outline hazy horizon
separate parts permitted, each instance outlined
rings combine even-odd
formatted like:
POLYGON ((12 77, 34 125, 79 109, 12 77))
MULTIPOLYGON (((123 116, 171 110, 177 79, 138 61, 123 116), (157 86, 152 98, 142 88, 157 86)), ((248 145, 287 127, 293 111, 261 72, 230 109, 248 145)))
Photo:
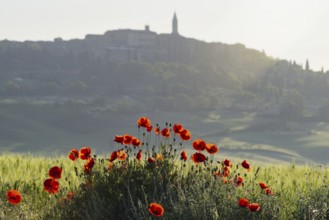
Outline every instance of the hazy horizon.
POLYGON ((77 38, 83 38, 87 34, 102 34, 108 30, 128 28, 133 29, 143 29, 145 24, 150 25, 151 30, 160 33, 170 33, 173 13, 177 12, 179 24, 179 31, 181 35, 209 42, 221 42, 230 44, 241 43, 247 47, 265 51, 267 55, 277 58, 292 60, 304 65, 306 60, 309 59, 311 69, 319 70, 323 67, 325 71, 329 69, 329 60, 327 60, 327 51, 329 51, 329 31, 325 28, 329 15, 326 11, 329 7, 329 2, 321 0, 312 1, 302 0, 303 1, 292 0, 288 2, 281 0, 264 2, 260 0, 253 0, 247 1, 235 0, 228 2, 222 0, 214 2, 210 0, 202 1, 161 1, 142 0, 135 2, 127 0, 118 2, 114 1, 97 0, 92 2, 72 0, 68 1, 60 0, 52 2, 44 2, 40 0, 32 0, 28 2, 22 2, 17 0, 9 1, 3 1, 0 10, 0 25, 2 29, 0 36, 0 40, 8 39, 21 41, 30 40, 52 40, 57 37, 61 37, 66 40, 77 38))

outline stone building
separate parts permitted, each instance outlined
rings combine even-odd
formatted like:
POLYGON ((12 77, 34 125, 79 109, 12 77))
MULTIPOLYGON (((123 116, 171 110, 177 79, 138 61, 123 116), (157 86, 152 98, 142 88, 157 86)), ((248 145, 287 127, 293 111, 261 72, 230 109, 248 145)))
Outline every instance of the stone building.
POLYGON ((107 31, 104 35, 86 35, 85 40, 86 46, 98 56, 106 56, 109 61, 114 62, 121 63, 129 61, 154 62, 174 62, 179 60, 183 62, 182 58, 186 59, 195 51, 196 45, 201 42, 183 37, 178 32, 178 21, 176 13, 174 13, 172 24, 172 32, 169 34, 159 34, 149 29, 151 28, 147 25, 144 30, 139 30, 123 29, 107 31))

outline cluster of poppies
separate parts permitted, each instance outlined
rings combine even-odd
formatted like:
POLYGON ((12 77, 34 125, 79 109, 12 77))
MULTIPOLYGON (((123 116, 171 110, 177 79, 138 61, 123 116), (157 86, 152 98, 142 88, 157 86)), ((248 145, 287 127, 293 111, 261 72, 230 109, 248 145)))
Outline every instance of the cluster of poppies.
POLYGON ((138 147, 141 146, 141 141, 137 138, 128 134, 124 134, 126 135, 116 135, 114 141, 121 144, 126 145, 130 145, 130 144, 134 146, 134 147, 138 147))
MULTIPOLYGON (((174 133, 174 138, 177 134, 183 141, 187 141, 191 139, 191 135, 189 131, 180 124, 174 124, 172 128, 166 127, 161 130, 160 131, 160 127, 157 126, 153 128, 151 120, 146 117, 140 117, 137 121, 137 126, 142 129, 149 133, 153 130, 156 136, 160 135, 164 138, 170 138, 173 131, 174 133)), ((128 134, 122 135, 115 135, 114 142, 118 143, 127 147, 131 144, 135 148, 144 144, 138 138, 128 134)), ((127 159, 127 154, 123 148, 112 152, 110 156, 110 160, 109 169, 113 166, 112 162, 116 160, 123 161, 127 159)), ((146 159, 150 163, 154 163, 158 160, 162 160, 163 158, 162 153, 158 153, 150 156, 146 159)), ((142 161, 142 149, 137 152, 136 157, 137 161, 142 161)), ((187 160, 187 156, 185 150, 182 153, 184 160, 187 160)))
POLYGON ((112 152, 110 158, 110 162, 112 162, 116 160, 118 160, 122 161, 126 160, 127 156, 127 152, 126 154, 123 149, 120 149, 120 150, 112 152))
POLYGON ((48 177, 44 182, 44 187, 45 191, 51 194, 54 194, 58 192, 60 186, 58 180, 61 178, 62 170, 60 167, 56 166, 55 166, 51 168, 48 173, 48 177))
MULTIPOLYGON (((117 150, 112 152, 109 159, 110 163, 108 167, 109 171, 112 168, 113 164, 112 162, 116 160, 120 161, 124 161, 126 160, 128 156, 126 152, 125 153, 124 148, 117 150)), ((154 157, 149 157, 147 161, 150 163, 154 163, 157 160, 162 160, 163 158, 163 156, 159 153, 154 157)), ((137 161, 141 161, 142 159, 142 150, 139 150, 136 156, 137 161)))
MULTIPOLYGON (((235 186, 240 187, 244 186, 243 185, 244 180, 243 177, 239 176, 236 176, 234 180, 234 182, 235 186)), ((241 163, 241 166, 247 170, 247 172, 249 172, 251 168, 250 164, 245 160, 241 163)))
MULTIPOLYGON (((179 135, 180 137, 183 141, 187 141, 191 139, 191 135, 189 130, 185 128, 180 124, 174 124, 172 128, 172 129, 168 127, 163 128, 160 133, 160 129, 161 128, 157 126, 155 127, 154 128, 154 132, 156 135, 160 135, 161 134, 164 138, 168 138, 171 136, 171 129, 175 135, 179 135)), ((153 128, 152 123, 151 125, 151 120, 146 117, 141 117, 137 120, 137 124, 139 128, 143 128, 146 129, 147 132, 151 132, 153 128)))
MULTIPOLYGON (((214 173, 214 176, 222 179, 224 183, 228 183, 228 178, 230 173, 233 166, 232 162, 228 159, 225 159, 225 160, 221 162, 222 166, 220 170, 218 167, 214 173)), ((242 187, 244 182, 244 180, 242 176, 236 175, 233 180, 230 181, 237 187, 242 187)), ((240 165, 248 171, 250 171, 250 165, 245 159, 240 165)))
POLYGON ((174 133, 180 136, 180 138, 184 141, 189 141, 191 139, 191 135, 189 130, 184 128, 181 124, 174 124, 173 129, 174 133))
MULTIPOLYGON (((232 162, 230 160, 226 159, 221 163, 222 165, 222 169, 223 170, 214 172, 214 176, 217 177, 223 178, 225 184, 226 183, 228 182, 227 177, 229 176, 230 172, 230 168, 234 167, 233 166, 232 162)), ((260 210, 260 206, 259 203, 249 203, 248 199, 246 198, 240 198, 238 202, 239 206, 245 208, 249 208, 247 209, 251 212, 256 212, 260 210)), ((232 181, 236 187, 243 187, 244 180, 242 176, 236 175, 232 181)), ((270 187, 263 182, 260 182, 259 185, 264 192, 268 195, 273 195, 272 190, 271 192, 270 187)), ((244 160, 243 160, 241 164, 241 165, 248 173, 251 169, 251 167, 248 161, 244 160)))
POLYGON ((73 161, 75 161, 79 159, 86 161, 84 165, 84 169, 86 173, 90 174, 91 171, 95 164, 95 160, 92 156, 91 158, 91 150, 89 146, 85 146, 80 149, 80 151, 79 151, 76 149, 71 149, 68 155, 69 159, 70 159, 73 161))
POLYGON ((227 159, 225 159, 222 163, 222 169, 218 169, 218 167, 214 173, 214 176, 217 177, 222 178, 225 184, 226 182, 227 184, 227 177, 229 176, 230 172, 230 168, 232 168, 232 166, 233 166, 231 161, 227 159))
POLYGON ((240 198, 238 202, 239 205, 244 208, 248 208, 250 212, 255 212, 259 211, 261 207, 260 206, 258 203, 249 203, 248 199, 244 198, 240 198))
MULTIPOLYGON (((141 146, 142 144, 141 140, 138 139, 138 138, 128 134, 123 134, 125 135, 116 135, 114 139, 114 142, 116 142, 122 145, 129 146, 130 144, 135 148, 141 146)), ((110 163, 108 168, 110 169, 112 166, 112 162, 116 160, 122 161, 126 160, 127 156, 127 154, 124 150, 123 147, 122 149, 115 151, 112 152, 110 156, 110 163)), ((141 160, 141 156, 142 152, 141 149, 137 155, 137 159, 141 160)), ((146 123, 146 121, 142 123, 149 126, 149 122, 146 123)))
MULTIPOLYGON (((51 194, 54 194, 58 192, 60 187, 59 180, 61 178, 62 174, 62 168, 61 168, 57 166, 53 166, 53 167, 49 169, 47 178, 44 182, 43 184, 44 188, 45 191, 51 194)), ((21 201, 22 197, 19 191, 15 190, 9 190, 6 195, 7 200, 12 204, 15 205, 19 204, 21 201)), ((69 192, 68 197, 69 198, 73 197, 73 194, 69 192)))
MULTIPOLYGON (((191 156, 192 161, 196 164, 198 164, 203 162, 207 160, 207 157, 202 153, 200 153, 204 150, 205 150, 211 155, 213 155, 219 151, 219 149, 216 145, 211 143, 206 143, 204 140, 200 139, 196 139, 198 140, 193 141, 192 145, 195 150, 198 151, 191 156)), ((183 153, 182 151, 181 158, 185 157, 184 156, 185 152, 183 153)))
MULTIPOLYGON (((87 174, 91 174, 90 173, 95 164, 95 159, 91 157, 91 151, 90 147, 85 146, 87 147, 82 147, 79 152, 77 149, 71 149, 68 155, 69 159, 73 161, 75 161, 79 159, 84 160, 86 161, 84 165, 84 169, 87 174)), ((57 166, 53 166, 48 172, 48 177, 44 182, 44 190, 50 194, 54 194, 58 193, 60 187, 59 180, 61 178, 62 174, 62 168, 61 168, 57 166)), ((69 192, 66 197, 67 198, 62 198, 62 201, 65 202, 72 199, 74 197, 75 193, 73 192, 69 192)))
POLYGON ((263 191, 264 191, 266 195, 273 195, 274 194, 268 185, 265 184, 267 183, 261 182, 260 181, 259 185, 263 191))
MULTIPOLYGON (((153 127, 150 120, 146 117, 142 117, 137 120, 137 124, 139 128, 145 129, 148 133, 154 130, 155 135, 159 135, 161 134, 163 138, 167 138, 171 137, 172 131, 174 134, 173 139, 176 135, 180 137, 182 141, 187 141, 191 139, 191 133, 180 124, 175 124, 171 127, 167 127, 161 130, 158 126, 153 129, 153 127)), ((202 152, 205 151, 209 154, 212 155, 216 154, 219 150, 219 149, 215 144, 211 143, 207 143, 201 139, 197 139, 192 142, 192 148, 198 152, 191 155, 190 157, 194 164, 198 164, 207 161, 208 157, 202 152)), ((120 135, 116 135, 113 141, 127 146, 127 145, 131 144, 135 147, 145 144, 141 143, 139 139, 130 135, 126 134, 121 136, 120 135), (133 142, 137 143, 139 144, 134 144, 133 142)), ((215 176, 223 178, 224 182, 227 183, 227 178, 233 165, 231 161, 226 158, 222 163, 222 169, 215 172, 215 176)), ((125 152, 123 147, 122 149, 112 152, 110 159, 110 166, 113 166, 112 162, 116 160, 122 161, 126 160, 128 152, 125 152)), ((164 212, 164 208, 160 204, 156 203, 151 203, 148 210, 151 214, 158 217, 162 216, 164 212)), ((249 210, 253 212, 259 210, 260 208, 259 204, 255 203, 249 204, 247 200, 246 199, 239 201, 239 205, 244 207, 248 207, 249 210)), ((236 187, 242 187, 244 182, 243 177, 236 175, 232 181, 236 187)), ((147 158, 147 163, 153 163, 157 161, 163 159, 162 154, 158 153, 155 156, 147 158)), ((251 169, 250 163, 245 160, 240 164, 248 173, 251 169)), ((186 162, 189 158, 186 151, 182 150, 180 154, 180 159, 186 162)), ((142 149, 140 149, 136 155, 137 162, 142 159, 142 149)), ((264 190, 270 189, 264 185, 264 190)))
MULTIPOLYGON (((173 126, 166 124, 166 127, 161 130, 158 125, 153 128, 151 120, 146 117, 140 117, 137 121, 137 125, 139 129, 144 129, 143 135, 152 133, 152 130, 157 137, 161 135, 164 140, 168 140, 172 135, 173 144, 176 136, 180 137, 182 141, 189 141, 191 138, 191 133, 180 124, 174 124, 173 126)), ((135 149, 141 146, 147 146, 140 139, 128 134, 122 135, 115 135, 114 141, 122 146, 121 149, 113 151, 110 155, 109 159, 110 163, 107 169, 111 170, 113 166, 113 161, 123 161, 127 160, 130 151, 128 147, 131 144, 135 149)), ((194 164, 204 163, 208 158, 202 151, 206 151, 211 157, 219 151, 219 149, 214 143, 207 143, 201 139, 197 139, 192 142, 193 149, 197 151, 190 158, 194 164)), ((71 149, 68 155, 68 158, 73 161, 80 159, 84 161, 84 171, 89 177, 95 164, 95 159, 91 154, 91 150, 89 146, 84 146, 79 150, 75 149, 71 149)), ((60 187, 59 180, 62 174, 62 168, 55 166, 49 170, 47 179, 44 182, 44 190, 52 195, 58 192, 60 187)), ((224 183, 228 183, 228 178, 233 165, 229 159, 226 159, 219 163, 223 166, 215 168, 214 176, 223 179, 224 183)), ((237 203, 242 207, 247 208, 252 212, 256 212, 260 210, 260 205, 257 203, 249 203, 248 199, 242 197, 237 203)), ((161 217, 164 213, 164 209, 162 205, 154 202, 149 204, 148 212, 154 216, 161 217)), ((6 195, 7 199, 12 204, 19 204, 22 198, 21 194, 15 190, 9 190, 6 195)), ((145 162, 154 163, 163 159, 162 151, 158 152, 153 152, 153 156, 149 154, 147 149, 145 162)), ((243 187, 244 179, 238 174, 233 177, 230 181, 237 187, 243 187)), ((273 194, 269 186, 262 182, 258 184, 267 195, 271 195, 273 194)), ((186 162, 189 158, 186 151, 182 150, 180 154, 180 159, 186 162)), ((251 167, 249 163, 245 160, 240 164, 246 171, 250 171, 251 167)), ((142 160, 142 156, 143 148, 141 147, 136 154, 136 159, 138 162, 142 160)), ((72 199, 75 193, 71 192, 62 200, 64 201, 72 199)))
MULTIPOLYGON (((45 191, 51 194, 55 194, 58 193, 60 186, 59 181, 57 181, 61 178, 62 174, 62 168, 61 168, 57 166, 53 166, 49 171, 48 173, 48 177, 44 182, 44 187, 45 191)), ((66 202, 74 197, 75 193, 73 192, 69 192, 66 197, 67 198, 62 198, 62 202, 66 202)))

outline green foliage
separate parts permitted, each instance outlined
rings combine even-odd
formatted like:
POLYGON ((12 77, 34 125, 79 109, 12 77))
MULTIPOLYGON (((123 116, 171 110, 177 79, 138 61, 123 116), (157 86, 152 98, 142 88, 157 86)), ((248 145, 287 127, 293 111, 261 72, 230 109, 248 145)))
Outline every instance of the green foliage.
MULTIPOLYGON (((57 39, 53 42, 22 42, 0 41, 0 72, 3 81, 12 81, 15 76, 23 80, 18 83, 14 82, 20 87, 12 85, 5 89, 3 84, 0 92, 0 96, 22 96, 26 97, 55 95, 59 97, 68 98, 82 96, 86 99, 97 96, 101 96, 109 103, 110 97, 129 95, 140 101, 150 109, 159 110, 153 100, 160 97, 171 102, 175 102, 175 96, 179 94, 187 95, 190 99, 213 96, 220 97, 224 93, 229 106, 236 110, 240 110, 245 108, 263 110, 265 105, 280 107, 281 103, 291 98, 285 90, 298 91, 305 101, 313 101, 311 106, 305 105, 306 112, 314 106, 313 102, 318 107, 329 92, 329 83, 328 74, 311 71, 307 60, 305 69, 294 61, 276 60, 259 51, 247 48, 241 44, 228 45, 220 43, 207 43, 184 38, 180 47, 174 47, 175 43, 163 36, 159 38, 157 51, 168 52, 167 56, 162 57, 162 52, 156 56, 150 55, 150 60, 143 57, 127 59, 121 63, 110 62, 108 56, 102 48, 108 48, 107 38, 105 35, 103 40, 98 41, 80 40, 65 41, 57 39), (236 95, 236 91, 241 89, 241 95, 236 95), (85 51, 85 47, 93 49, 85 51)), ((217 102, 222 104, 223 100, 219 99, 219 101, 203 103, 204 110, 211 110, 218 107, 217 102)), ((191 102, 190 108, 185 108, 185 111, 197 111, 200 105, 191 102)), ((171 111, 181 110, 180 104, 170 107, 171 111)), ((141 54, 154 49, 141 47, 141 54)), ((113 106, 107 106, 107 109, 117 109, 113 106)), ((285 119, 296 120, 289 116, 285 119)), ((285 113, 281 115, 288 115, 291 113, 285 113)), ((314 121, 320 118, 314 117, 314 121)), ((123 40, 120 44, 125 44, 123 40)))
POLYGON ((288 119, 293 119, 298 118, 303 116, 304 106, 304 102, 303 97, 298 91, 294 90, 295 91, 291 91, 287 92, 289 93, 284 99, 280 107, 280 114, 283 118, 288 119))

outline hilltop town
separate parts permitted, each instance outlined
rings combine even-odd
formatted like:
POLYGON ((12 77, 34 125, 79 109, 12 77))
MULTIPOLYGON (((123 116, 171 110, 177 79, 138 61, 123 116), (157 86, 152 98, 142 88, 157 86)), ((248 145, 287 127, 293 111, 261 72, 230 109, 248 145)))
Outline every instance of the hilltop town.
POLYGON ((95 35, 87 34, 84 40, 84 44, 89 47, 91 51, 100 56, 107 57, 109 61, 121 63, 131 61, 154 62, 188 62, 193 60, 193 56, 198 50, 198 48, 203 46, 202 42, 193 39, 189 39, 180 35, 178 31, 178 20, 175 12, 172 22, 172 32, 168 34, 158 34, 150 29, 150 25, 146 25, 144 30, 139 30, 123 29, 107 31, 102 35, 95 35))

